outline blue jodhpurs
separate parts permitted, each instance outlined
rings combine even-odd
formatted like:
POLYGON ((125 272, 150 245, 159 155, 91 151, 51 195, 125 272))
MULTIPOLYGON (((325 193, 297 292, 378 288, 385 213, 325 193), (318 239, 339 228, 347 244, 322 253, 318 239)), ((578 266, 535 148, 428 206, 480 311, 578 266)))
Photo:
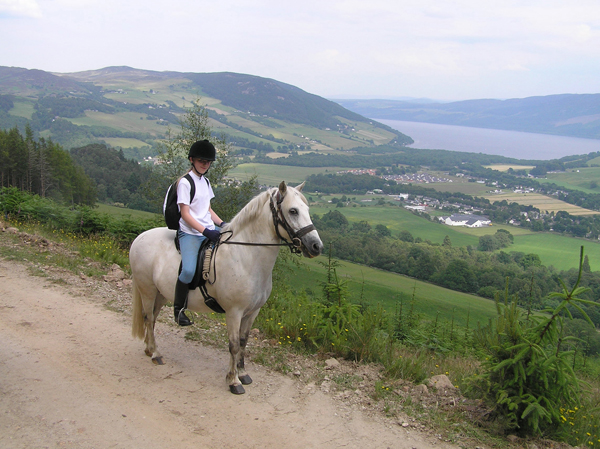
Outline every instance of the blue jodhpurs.
MULTIPOLYGON (((197 235, 188 234, 178 229, 178 234, 180 249, 182 260, 182 270, 178 279, 185 284, 189 284, 193 279, 196 270, 199 250, 202 243, 207 237, 201 234, 197 235)), ((216 231, 220 231, 219 227, 215 226, 216 231)))

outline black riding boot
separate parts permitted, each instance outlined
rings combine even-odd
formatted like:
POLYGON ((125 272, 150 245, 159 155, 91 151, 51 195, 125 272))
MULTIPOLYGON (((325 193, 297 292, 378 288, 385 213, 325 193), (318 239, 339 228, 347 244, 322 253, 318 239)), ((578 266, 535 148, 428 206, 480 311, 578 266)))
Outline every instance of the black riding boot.
POLYGON ((175 291, 174 304, 174 314, 175 322, 181 326, 188 326, 194 323, 187 317, 185 313, 185 309, 187 305, 187 301, 189 290, 189 286, 178 279, 177 280, 175 291))

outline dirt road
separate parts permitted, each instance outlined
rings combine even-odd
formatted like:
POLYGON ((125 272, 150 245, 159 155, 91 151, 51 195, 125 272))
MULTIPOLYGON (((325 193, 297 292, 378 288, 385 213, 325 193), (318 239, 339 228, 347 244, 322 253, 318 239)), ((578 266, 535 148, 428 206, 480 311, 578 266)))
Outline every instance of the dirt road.
POLYGON ((166 365, 155 367, 144 354, 142 342, 131 337, 129 319, 125 314, 112 311, 104 307, 100 294, 84 294, 68 285, 56 285, 45 278, 30 276, 24 265, 0 259, 0 448, 19 448, 228 448, 448 448, 455 447, 409 428, 402 428, 397 421, 371 417, 356 407, 347 406, 316 387, 250 363, 248 369, 255 381, 241 397, 228 393, 225 377, 229 355, 225 347, 220 350, 184 340, 185 330, 165 324, 158 324, 157 337, 166 365))

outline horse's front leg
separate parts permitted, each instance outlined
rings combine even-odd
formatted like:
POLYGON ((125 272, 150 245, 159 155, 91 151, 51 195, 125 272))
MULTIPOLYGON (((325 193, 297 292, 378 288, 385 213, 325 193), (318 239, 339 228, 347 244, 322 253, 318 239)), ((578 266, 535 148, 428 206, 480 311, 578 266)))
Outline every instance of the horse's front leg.
POLYGON ((248 385, 252 383, 252 379, 245 370, 245 357, 246 347, 249 337, 250 332, 252 325, 260 310, 260 309, 247 316, 242 318, 240 328, 240 356, 237 365, 238 377, 243 385, 248 385))
POLYGON ((226 377, 230 390, 233 394, 241 394, 246 393, 238 376, 238 367, 242 353, 240 341, 240 333, 241 313, 231 310, 226 313, 226 319, 229 342, 230 362, 229 371, 226 377))

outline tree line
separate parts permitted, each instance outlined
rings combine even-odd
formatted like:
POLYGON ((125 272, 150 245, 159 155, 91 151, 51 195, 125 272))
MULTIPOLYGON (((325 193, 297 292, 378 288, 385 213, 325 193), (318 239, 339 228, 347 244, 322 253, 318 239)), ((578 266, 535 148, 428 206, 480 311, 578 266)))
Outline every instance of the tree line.
MULTIPOLYGON (((505 231, 493 236, 493 241, 480 242, 483 252, 472 246, 454 247, 448 237, 442 245, 415 239, 406 231, 398 237, 393 237, 383 224, 373 227, 365 221, 351 223, 338 210, 332 210, 322 216, 314 215, 313 220, 325 245, 332 241, 333 257, 412 277, 454 290, 474 294, 491 299, 498 293, 504 293, 508 288, 508 294, 517 296, 520 305, 538 310, 550 305, 547 296, 561 287, 559 279, 575 282, 576 270, 560 271, 544 266, 537 254, 501 251, 492 253, 487 245, 509 247, 512 236, 505 231)), ((592 301, 600 296, 600 272, 591 272, 588 259, 585 261, 581 285, 591 289, 584 297, 592 301)), ((587 311, 596 326, 600 326, 600 311, 591 306, 587 311)), ((577 318, 579 312, 572 311, 577 318)))
POLYGON ((39 138, 35 140, 32 129, 27 126, 23 136, 16 127, 8 130, 0 130, 0 187, 15 187, 23 191, 34 193, 42 197, 50 197, 59 201, 72 204, 95 204, 97 196, 93 181, 87 176, 82 168, 74 163, 69 153, 50 139, 39 138))

